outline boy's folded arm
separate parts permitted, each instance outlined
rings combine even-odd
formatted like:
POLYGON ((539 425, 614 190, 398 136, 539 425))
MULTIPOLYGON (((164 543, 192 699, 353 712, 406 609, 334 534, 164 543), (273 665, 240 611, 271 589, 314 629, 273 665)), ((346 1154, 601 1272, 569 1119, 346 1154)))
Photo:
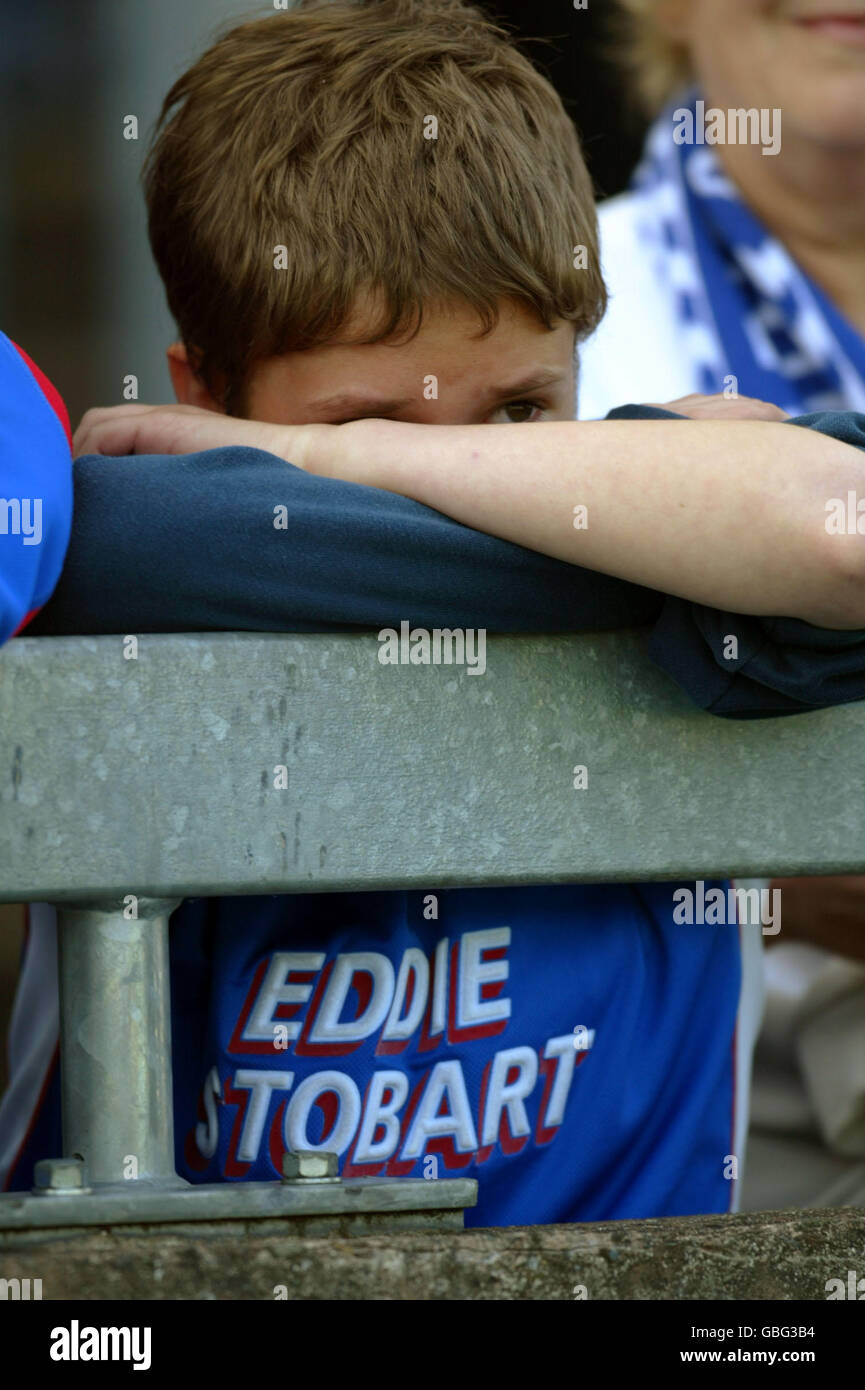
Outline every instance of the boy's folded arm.
MULTIPOLYGON (((824 708, 865 698, 865 631, 829 629, 789 617, 746 616, 669 598, 650 638, 650 656, 702 707, 717 715, 734 718, 757 718, 824 708)), ((789 424, 826 434, 861 449, 865 446, 865 418, 850 412, 825 412, 791 420, 789 424)), ((849 511, 850 498, 843 492, 834 499, 849 511)), ((858 518, 851 514, 853 527, 858 518)))
MULTIPOLYGON (((178 457, 82 457, 75 464, 75 518, 66 566, 54 597, 29 629, 34 635, 216 630, 321 631, 392 625, 406 619, 418 625, 480 627, 493 631, 579 631, 653 623, 650 656, 701 707, 726 717, 757 717, 788 713, 865 698, 865 632, 829 631, 795 619, 747 617, 694 604, 552 559, 480 533, 395 494, 311 476, 260 450, 235 447, 178 457)), ((862 431, 857 417, 823 417, 815 426, 855 440, 862 431)))
POLYGON ((65 567, 53 599, 29 630, 35 635, 217 630, 308 631, 400 625, 484 627, 491 631, 577 631, 622 627, 654 621, 664 596, 614 578, 587 571, 467 528, 434 511, 394 493, 316 476, 259 449, 232 446, 179 456, 80 457, 74 462, 74 525, 65 567))
POLYGON ((847 430, 789 429, 789 422, 658 419, 651 425, 631 420, 539 423, 528 426, 421 426, 376 420, 357 421, 324 435, 312 452, 312 467, 410 496, 468 525, 548 555, 698 603, 743 614, 793 617, 818 626, 843 630, 865 628, 865 540, 857 534, 830 534, 826 525, 829 502, 854 492, 865 498, 865 418, 850 415, 847 430))

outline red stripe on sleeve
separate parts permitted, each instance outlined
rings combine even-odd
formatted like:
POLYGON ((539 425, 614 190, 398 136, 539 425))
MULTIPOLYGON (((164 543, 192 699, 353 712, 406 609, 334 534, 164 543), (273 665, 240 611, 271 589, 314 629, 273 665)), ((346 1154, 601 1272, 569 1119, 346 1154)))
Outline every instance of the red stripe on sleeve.
POLYGON ((72 445, 72 437, 70 423, 67 410, 64 402, 58 391, 37 365, 21 347, 9 340, 26 363, 49 403, 55 412, 65 432, 71 449, 72 445))

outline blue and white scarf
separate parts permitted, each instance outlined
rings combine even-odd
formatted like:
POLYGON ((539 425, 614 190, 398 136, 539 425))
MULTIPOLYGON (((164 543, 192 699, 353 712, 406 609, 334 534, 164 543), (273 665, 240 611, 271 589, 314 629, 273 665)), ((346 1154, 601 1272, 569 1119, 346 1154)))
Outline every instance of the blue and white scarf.
POLYGON ((794 262, 784 247, 761 225, 724 172, 712 145, 674 143, 674 111, 688 106, 695 113, 695 94, 673 102, 651 128, 643 159, 632 180, 643 210, 639 231, 653 257, 653 270, 674 293, 683 351, 689 355, 701 392, 722 392, 735 375, 738 393, 772 402, 794 415, 829 410, 865 411, 865 339, 794 262))

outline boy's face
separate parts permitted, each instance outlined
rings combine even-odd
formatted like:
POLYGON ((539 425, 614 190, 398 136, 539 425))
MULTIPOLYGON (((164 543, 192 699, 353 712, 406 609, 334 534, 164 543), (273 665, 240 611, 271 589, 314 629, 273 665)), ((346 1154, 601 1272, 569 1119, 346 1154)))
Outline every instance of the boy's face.
MULTIPOLYGON (((364 319, 359 313, 338 340, 323 346, 268 359, 255 366, 245 391, 244 414, 251 419, 274 424, 339 423, 369 417, 428 424, 461 424, 573 419, 575 403, 574 325, 564 321, 549 331, 521 303, 503 302, 497 326, 482 338, 476 313, 464 304, 426 311, 420 332, 409 341, 364 344, 351 340, 362 336, 364 319)), ((169 363, 177 399, 182 403, 215 408, 212 399, 191 374, 183 347, 177 344, 169 350, 169 363)))

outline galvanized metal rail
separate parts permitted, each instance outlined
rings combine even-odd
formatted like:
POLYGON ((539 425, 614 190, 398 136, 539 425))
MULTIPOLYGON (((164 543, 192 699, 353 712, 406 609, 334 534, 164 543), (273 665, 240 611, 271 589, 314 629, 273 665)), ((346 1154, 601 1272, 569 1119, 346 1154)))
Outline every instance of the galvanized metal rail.
POLYGON ((0 653, 0 901, 53 901, 59 908, 61 1021, 65 1161, 41 1170, 41 1195, 0 1197, 1 1228, 395 1212, 458 1225, 477 1192, 472 1180, 246 1183, 189 1187, 174 1172, 167 933, 169 912, 183 896, 681 878, 865 870, 865 703, 789 719, 732 723, 701 714, 647 661, 642 633, 489 639, 484 677, 458 666, 381 666, 375 633, 331 636, 223 634, 15 640, 0 653), (137 1155, 137 1177, 123 1177, 124 1158, 137 1155))

